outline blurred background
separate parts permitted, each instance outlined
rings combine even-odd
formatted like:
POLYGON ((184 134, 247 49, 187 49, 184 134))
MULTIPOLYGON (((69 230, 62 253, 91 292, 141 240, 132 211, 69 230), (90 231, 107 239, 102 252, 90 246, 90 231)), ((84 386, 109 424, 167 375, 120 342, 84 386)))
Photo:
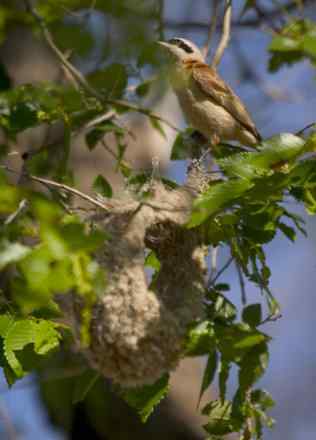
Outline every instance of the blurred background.
MULTIPOLYGON (((169 439, 203 439, 204 434, 200 426, 203 421, 197 413, 196 408, 204 360, 185 360, 173 375, 170 395, 151 418, 147 426, 142 426, 130 409, 111 393, 109 384, 98 381, 84 403, 72 408, 70 402, 71 374, 57 375, 69 362, 65 355, 55 360, 57 374, 50 377, 28 377, 17 383, 9 391, 2 378, 0 400, 0 439, 28 439, 59 440, 83 436, 93 439, 156 439, 164 437, 169 439)), ((272 270, 272 289, 281 304, 283 318, 266 326, 265 331, 273 337, 269 367, 262 381, 263 386, 272 394, 277 404, 272 414, 278 421, 273 431, 266 433, 266 439, 304 440, 313 438, 316 433, 314 406, 316 391, 316 351, 314 344, 314 317, 316 306, 314 291, 316 280, 316 220, 303 214, 295 204, 289 208, 305 216, 308 238, 301 235, 293 245, 283 237, 277 237, 267 249, 268 262, 272 270)), ((282 132, 296 132, 316 119, 316 95, 315 68, 307 60, 285 67, 274 73, 268 71, 269 54, 267 50, 275 29, 283 23, 288 13, 316 20, 316 5, 314 1, 264 0, 254 2, 258 7, 248 11, 240 18, 245 0, 234 0, 233 5, 233 23, 231 40, 220 65, 219 72, 245 102, 263 138, 282 132)), ((91 7, 67 14, 63 29, 54 29, 58 44, 66 51, 76 46, 72 33, 67 33, 67 27, 78 26, 81 32, 88 31, 93 44, 89 51, 72 59, 76 66, 86 73, 93 72, 97 66, 122 61, 134 69, 136 58, 144 63, 130 81, 129 90, 133 94, 135 84, 157 74, 157 61, 153 41, 177 36, 190 39, 202 47, 207 39, 213 2, 209 0, 103 1, 91 3, 91 7)), ((9 86, 45 80, 64 81, 64 74, 52 53, 41 39, 35 37, 28 27, 13 20, 7 22, 5 32, 1 27, 5 12, 10 7, 23 8, 23 2, 3 2, 0 6, 0 45, 1 78, 7 79, 9 86)), ((136 114, 125 118, 124 122, 136 135, 129 138, 126 158, 135 168, 150 168, 153 158, 159 158, 160 172, 180 182, 184 181, 187 162, 169 162, 170 151, 177 132, 165 125, 166 138, 153 128, 145 117, 136 114)), ((122 180, 115 174, 111 153, 101 143, 91 152, 86 148, 84 134, 80 132, 73 142, 73 158, 76 186, 86 191, 90 190, 92 178, 101 172, 119 188, 122 180)), ((178 127, 186 127, 179 107, 165 80, 165 70, 161 71, 143 105, 151 108, 178 127)), ((36 148, 48 135, 53 139, 61 135, 61 127, 57 127, 48 134, 45 127, 29 130, 18 138, 18 146, 21 151, 36 148)), ((225 274, 225 281, 230 282, 237 295, 231 300, 238 302, 239 286, 233 269, 225 274)), ((227 258, 227 249, 219 249, 219 264, 220 268, 227 258)), ((221 32, 219 27, 212 41, 212 47, 216 47, 221 32)), ((250 299, 259 296, 258 292, 247 286, 250 299)), ((106 145, 114 141, 108 135, 106 145)), ((216 388, 208 392, 216 394, 216 388)), ((234 390, 234 381, 229 386, 234 390)))

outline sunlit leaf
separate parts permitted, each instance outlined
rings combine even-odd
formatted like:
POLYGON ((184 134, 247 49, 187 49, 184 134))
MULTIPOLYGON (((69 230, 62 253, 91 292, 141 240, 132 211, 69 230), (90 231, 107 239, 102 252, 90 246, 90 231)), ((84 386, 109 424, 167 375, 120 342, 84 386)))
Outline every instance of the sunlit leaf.
POLYGON ((154 409, 166 395, 168 391, 168 386, 169 376, 165 375, 152 385, 146 385, 142 387, 133 389, 128 389, 123 391, 122 394, 123 399, 133 408, 137 411, 143 423, 146 421, 154 409))
POLYGON ((111 198, 113 194, 113 192, 112 188, 110 184, 102 175, 98 175, 95 179, 93 183, 93 190, 100 194, 104 197, 109 198, 111 198))

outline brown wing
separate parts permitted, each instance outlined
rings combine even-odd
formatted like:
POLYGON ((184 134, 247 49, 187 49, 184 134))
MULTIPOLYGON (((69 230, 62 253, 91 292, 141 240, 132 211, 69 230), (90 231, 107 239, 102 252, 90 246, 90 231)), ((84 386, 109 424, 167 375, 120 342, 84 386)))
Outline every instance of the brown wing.
POLYGON ((222 106, 228 112, 245 128, 249 131, 260 141, 261 138, 247 110, 240 99, 224 81, 217 74, 214 69, 203 63, 196 63, 192 68, 192 76, 197 86, 215 102, 222 106))

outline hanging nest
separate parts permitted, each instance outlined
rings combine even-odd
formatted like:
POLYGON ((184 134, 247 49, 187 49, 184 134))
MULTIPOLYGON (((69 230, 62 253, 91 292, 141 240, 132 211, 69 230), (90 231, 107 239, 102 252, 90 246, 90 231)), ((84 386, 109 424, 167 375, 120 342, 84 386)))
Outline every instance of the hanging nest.
POLYGON ((189 324, 203 318, 203 299, 205 288, 206 265, 205 261, 206 249, 202 242, 201 235, 197 229, 190 230, 184 227, 190 216, 193 201, 206 184, 206 178, 199 168, 192 167, 186 185, 170 190, 161 182, 152 183, 150 189, 151 196, 142 203, 136 200, 135 194, 127 192, 124 199, 112 200, 108 212, 95 215, 92 221, 109 234, 109 238, 96 256, 97 260, 106 273, 106 289, 103 296, 94 305, 90 329, 91 345, 83 352, 91 366, 102 374, 122 386, 138 386, 155 382, 162 374, 175 368, 185 353, 185 345, 189 324), (160 271, 149 281, 144 266, 147 251, 153 251, 160 262, 160 271))

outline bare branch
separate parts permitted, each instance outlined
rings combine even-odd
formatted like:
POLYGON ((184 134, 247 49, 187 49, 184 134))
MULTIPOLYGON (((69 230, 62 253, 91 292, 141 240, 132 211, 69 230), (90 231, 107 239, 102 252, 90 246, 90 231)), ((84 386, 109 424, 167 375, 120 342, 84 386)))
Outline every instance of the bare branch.
POLYGON ((213 279, 216 275, 217 269, 217 262, 218 250, 218 246, 213 247, 212 245, 211 252, 211 257, 210 272, 208 284, 209 285, 213 284, 213 279))
POLYGON ((316 126, 316 122, 313 122, 307 125, 306 126, 295 133, 296 136, 300 136, 304 134, 305 131, 311 128, 315 128, 316 126))
POLYGON ((218 12, 219 4, 219 0, 213 0, 212 6, 212 13, 211 17, 209 30, 207 40, 205 45, 201 52, 206 59, 210 51, 212 39, 216 30, 217 24, 218 12))
MULTIPOLYGON (((87 194, 84 193, 75 188, 69 186, 65 184, 48 179, 25 173, 22 174, 27 178, 35 182, 41 183, 43 185, 65 191, 78 197, 89 202, 95 206, 103 210, 108 211, 108 207, 103 203, 100 202, 87 194)), ((11 173, 18 174, 18 172, 5 165, 1 165, 0 167, 11 173)))
POLYGON ((32 175, 28 175, 28 179, 29 178, 34 181, 42 184, 46 186, 56 188, 60 190, 63 190, 69 193, 77 196, 89 202, 97 207, 101 208, 103 210, 108 211, 108 208, 102 203, 87 194, 84 193, 75 188, 69 186, 52 180, 32 175))
POLYGON ((27 206, 27 201, 26 199, 22 199, 19 204, 17 209, 13 213, 9 215, 7 219, 5 220, 4 225, 6 225, 6 226, 14 222, 17 217, 22 213, 24 212, 27 206))
MULTIPOLYGON (((262 17, 245 19, 232 21, 232 27, 241 28, 256 28, 261 25, 267 20, 271 20, 277 18, 283 14, 283 9, 277 8, 266 12, 264 18, 262 17)), ((209 29, 209 22, 193 21, 178 21, 169 19, 164 21, 165 27, 169 29, 182 30, 202 31, 204 32, 209 29)), ((293 11, 297 9, 297 0, 295 0, 284 5, 288 12, 293 11)), ((305 7, 311 4, 314 0, 302 0, 305 7)))
POLYGON ((230 36, 231 27, 232 7, 232 1, 230 0, 225 0, 225 9, 223 23, 223 31, 221 39, 215 53, 214 57, 212 61, 212 67, 215 68, 217 67, 229 42, 230 36))

